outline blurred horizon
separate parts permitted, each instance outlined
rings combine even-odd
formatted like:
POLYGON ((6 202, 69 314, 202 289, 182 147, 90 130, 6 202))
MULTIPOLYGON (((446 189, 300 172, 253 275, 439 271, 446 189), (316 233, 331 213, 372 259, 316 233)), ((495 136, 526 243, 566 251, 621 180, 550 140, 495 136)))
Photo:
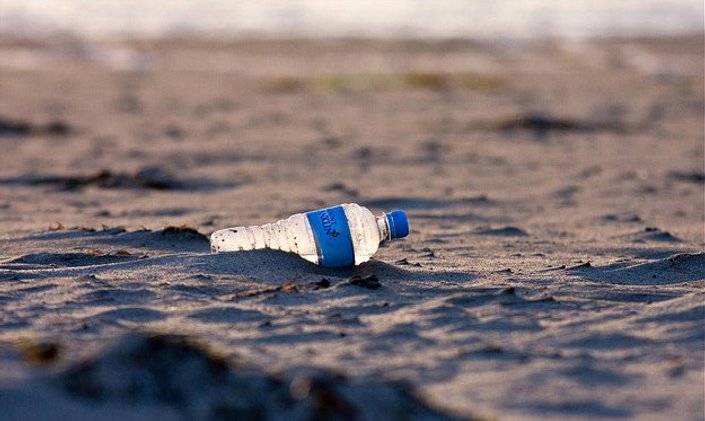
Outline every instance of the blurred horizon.
POLYGON ((127 37, 160 38, 183 37, 246 38, 317 38, 338 37, 405 38, 423 37, 432 38, 584 38, 610 36, 664 36, 703 32, 703 2, 690 0, 579 0, 568 2, 549 0, 497 0, 492 2, 452 0, 425 1, 419 0, 352 1, 334 2, 319 0, 273 0, 265 2, 162 0, 143 2, 132 0, 3 0, 0 9, 0 34, 22 36, 68 35, 89 38, 118 38, 127 37))

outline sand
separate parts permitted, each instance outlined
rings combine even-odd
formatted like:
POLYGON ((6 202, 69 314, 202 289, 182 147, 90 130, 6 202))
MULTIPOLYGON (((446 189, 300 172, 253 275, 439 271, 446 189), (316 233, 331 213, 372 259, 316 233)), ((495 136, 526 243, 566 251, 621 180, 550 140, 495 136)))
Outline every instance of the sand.
POLYGON ((0 385, 2 419, 192 419, 196 418, 337 419, 581 419, 704 420, 705 294, 703 131, 703 36, 660 39, 610 39, 580 42, 364 41, 158 41, 4 40, 0 47, 0 385), (323 269, 286 253, 267 251, 210 255, 206 236, 219 228, 270 222, 297 212, 353 201, 378 212, 404 208, 412 224, 409 238, 382 246, 372 262, 355 269, 323 269))

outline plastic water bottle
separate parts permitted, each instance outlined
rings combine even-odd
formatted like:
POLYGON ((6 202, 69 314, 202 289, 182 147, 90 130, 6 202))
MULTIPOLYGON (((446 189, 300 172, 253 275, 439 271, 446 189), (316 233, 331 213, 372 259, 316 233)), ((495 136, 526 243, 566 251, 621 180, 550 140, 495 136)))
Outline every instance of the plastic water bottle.
POLYGON ((336 206, 293 215, 287 219, 258 226, 228 228, 214 232, 210 239, 212 253, 263 249, 267 248, 295 253, 313 263, 328 267, 336 267, 358 265, 369 260, 382 242, 393 239, 406 237, 410 231, 406 213, 400 210, 396 210, 377 217, 366 208, 355 204, 344 204, 336 206))

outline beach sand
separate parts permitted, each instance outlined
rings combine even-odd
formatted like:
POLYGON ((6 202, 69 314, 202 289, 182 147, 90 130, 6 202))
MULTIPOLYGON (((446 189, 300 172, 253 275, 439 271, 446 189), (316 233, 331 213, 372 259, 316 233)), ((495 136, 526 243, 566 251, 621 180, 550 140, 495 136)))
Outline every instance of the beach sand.
POLYGON ((704 420, 705 312, 703 78, 703 36, 658 39, 609 39, 579 42, 365 41, 205 41, 187 40, 88 42, 74 39, 4 40, 0 46, 0 354, 0 404, 3 419, 287 419, 577 419, 704 420), (406 209, 412 226, 409 238, 382 246, 372 262, 353 269, 323 269, 286 253, 266 251, 210 255, 207 235, 223 227, 271 222, 299 212, 347 202, 356 202, 376 212, 406 209))

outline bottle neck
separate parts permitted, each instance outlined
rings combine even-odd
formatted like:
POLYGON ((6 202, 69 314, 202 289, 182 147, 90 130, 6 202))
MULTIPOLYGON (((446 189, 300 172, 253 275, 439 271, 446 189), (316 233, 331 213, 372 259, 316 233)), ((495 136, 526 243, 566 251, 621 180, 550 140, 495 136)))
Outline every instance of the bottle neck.
POLYGON ((384 214, 381 216, 376 218, 377 226, 379 231, 380 237, 380 242, 384 242, 390 240, 391 236, 387 220, 384 214))

